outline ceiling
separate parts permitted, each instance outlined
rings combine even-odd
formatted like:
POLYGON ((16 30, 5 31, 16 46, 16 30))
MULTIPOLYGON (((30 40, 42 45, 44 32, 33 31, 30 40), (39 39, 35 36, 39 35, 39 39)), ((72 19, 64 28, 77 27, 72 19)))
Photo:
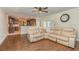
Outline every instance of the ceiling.
POLYGON ((37 16, 35 17, 42 16, 46 16, 60 12, 68 10, 75 8, 76 7, 48 7, 48 13, 39 14, 39 13, 32 12, 33 7, 1 7, 2 10, 9 15, 16 16, 37 16))

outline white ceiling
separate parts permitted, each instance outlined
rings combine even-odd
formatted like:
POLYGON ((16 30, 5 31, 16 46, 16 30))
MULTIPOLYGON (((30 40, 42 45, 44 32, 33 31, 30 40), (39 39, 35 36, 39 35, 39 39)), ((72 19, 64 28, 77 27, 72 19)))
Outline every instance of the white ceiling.
POLYGON ((1 9, 8 14, 14 16, 37 16, 35 17, 41 16, 45 16, 53 14, 64 11, 69 10, 74 8, 76 7, 48 7, 48 13, 39 14, 37 13, 32 12, 33 7, 2 7, 1 9))

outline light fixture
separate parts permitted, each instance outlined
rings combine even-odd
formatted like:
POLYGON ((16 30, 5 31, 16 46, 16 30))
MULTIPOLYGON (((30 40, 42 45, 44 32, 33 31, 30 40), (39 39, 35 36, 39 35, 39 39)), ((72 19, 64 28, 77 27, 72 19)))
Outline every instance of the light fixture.
POLYGON ((48 7, 34 7, 32 11, 34 12, 41 13, 48 13, 48 7))

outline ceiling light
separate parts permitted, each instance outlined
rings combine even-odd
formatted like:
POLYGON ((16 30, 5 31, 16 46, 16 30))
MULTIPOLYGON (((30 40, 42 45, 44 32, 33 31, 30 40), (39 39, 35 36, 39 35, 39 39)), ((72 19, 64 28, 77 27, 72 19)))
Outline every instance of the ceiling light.
POLYGON ((41 13, 48 13, 48 7, 34 7, 32 11, 34 12, 41 13))

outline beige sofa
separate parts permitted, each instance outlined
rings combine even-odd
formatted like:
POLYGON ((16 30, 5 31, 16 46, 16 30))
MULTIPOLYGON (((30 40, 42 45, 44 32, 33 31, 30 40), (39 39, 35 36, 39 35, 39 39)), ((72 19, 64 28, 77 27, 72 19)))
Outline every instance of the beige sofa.
POLYGON ((28 37, 30 42, 34 42, 40 40, 44 38, 47 38, 48 39, 56 42, 64 45, 67 46, 74 48, 75 46, 76 37, 76 33, 75 29, 68 27, 56 27, 48 29, 48 30, 41 27, 30 27, 28 31, 28 37))
POLYGON ((76 36, 76 32, 75 29, 68 27, 54 27, 53 29, 51 28, 47 33, 48 36, 51 37, 51 40, 56 41, 56 42, 73 48, 75 47, 76 36), (53 36, 54 39, 52 39, 53 36))
POLYGON ((28 32, 27 36, 30 42, 34 42, 40 40, 44 38, 44 29, 41 27, 34 27, 36 26, 28 28, 28 32))

